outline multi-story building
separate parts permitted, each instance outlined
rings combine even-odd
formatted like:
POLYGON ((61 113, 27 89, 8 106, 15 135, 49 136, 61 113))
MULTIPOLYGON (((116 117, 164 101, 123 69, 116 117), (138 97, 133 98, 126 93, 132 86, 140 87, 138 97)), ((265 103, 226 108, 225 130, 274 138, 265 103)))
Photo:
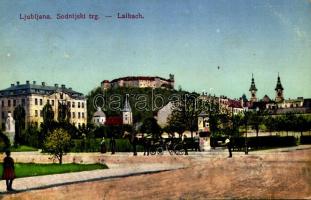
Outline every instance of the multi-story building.
POLYGON ((59 105, 63 104, 67 104, 70 109, 70 115, 69 113, 70 123, 71 123, 78 127, 80 125, 86 125, 87 121, 87 110, 86 99, 83 94, 75 91, 70 88, 66 88, 65 84, 59 87, 57 83, 53 86, 47 86, 45 82, 40 85, 34 81, 31 83, 27 80, 25 84, 20 84, 20 82, 16 82, 16 84, 12 84, 8 89, 0 90, 0 111, 1 115, 0 120, 1 129, 5 129, 5 122, 7 117, 9 113, 13 114, 15 108, 19 105, 23 106, 25 110, 26 114, 26 125, 32 123, 39 127, 43 120, 43 114, 42 109, 46 104, 50 104, 53 108, 55 121, 58 119, 58 111, 59 105))
POLYGON ((150 76, 131 76, 118 78, 111 81, 107 80, 102 81, 101 85, 102 89, 102 90, 106 90, 110 88, 127 87, 147 88, 161 88, 174 89, 174 75, 170 74, 168 79, 167 79, 160 77, 154 76, 156 77, 150 76))

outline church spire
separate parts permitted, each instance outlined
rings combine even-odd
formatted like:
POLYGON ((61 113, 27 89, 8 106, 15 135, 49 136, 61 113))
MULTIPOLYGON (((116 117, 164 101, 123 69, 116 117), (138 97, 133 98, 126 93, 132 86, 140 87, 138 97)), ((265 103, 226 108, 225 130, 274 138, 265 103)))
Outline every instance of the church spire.
POLYGON ((254 79, 253 74, 252 72, 252 76, 251 85, 249 90, 251 94, 250 102, 251 101, 252 102, 256 102, 257 100, 256 94, 257 90, 254 79))
POLYGON ((249 91, 257 91, 257 89, 255 85, 254 76, 253 78, 253 74, 252 72, 252 76, 251 85, 249 91))
POLYGON ((279 73, 278 74, 277 84, 275 89, 276 91, 279 90, 284 90, 284 88, 282 86, 280 78, 279 73))
POLYGON ((128 94, 126 94, 125 103, 123 110, 123 112, 131 112, 131 110, 132 112, 131 107, 128 100, 128 94))
POLYGON ((277 83, 275 88, 276 94, 275 101, 278 102, 282 102, 284 100, 284 96, 283 91, 284 89, 281 83, 280 77, 278 72, 278 74, 277 83))
POLYGON ((125 103, 124 107, 122 111, 123 123, 124 124, 132 125, 133 123, 133 117, 132 110, 128 99, 128 95, 127 93, 125 99, 125 103))

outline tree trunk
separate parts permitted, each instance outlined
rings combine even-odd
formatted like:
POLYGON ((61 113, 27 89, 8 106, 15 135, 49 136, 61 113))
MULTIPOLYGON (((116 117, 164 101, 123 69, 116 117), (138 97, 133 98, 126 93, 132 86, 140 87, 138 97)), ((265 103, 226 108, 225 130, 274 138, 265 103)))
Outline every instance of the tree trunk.
POLYGON ((59 163, 61 166, 62 163, 62 159, 63 155, 64 154, 60 153, 59 158, 59 163))

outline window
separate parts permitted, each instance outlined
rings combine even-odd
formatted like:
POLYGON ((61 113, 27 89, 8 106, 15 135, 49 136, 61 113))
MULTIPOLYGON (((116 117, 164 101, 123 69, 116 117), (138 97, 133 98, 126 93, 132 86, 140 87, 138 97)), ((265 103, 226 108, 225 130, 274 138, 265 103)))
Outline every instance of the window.
POLYGON ((25 106, 25 99, 22 99, 22 106, 25 106))
POLYGON ((43 101, 44 100, 40 99, 40 105, 43 105, 43 101))
POLYGON ((75 118, 75 112, 72 112, 72 118, 75 118))
POLYGON ((43 117, 43 112, 44 111, 40 110, 40 117, 43 117))
POLYGON ((38 110, 35 110, 35 117, 38 117, 38 110))
POLYGON ((84 112, 82 112, 82 118, 84 118, 84 112))
POLYGON ((84 108, 84 102, 82 102, 82 108, 84 108))
POLYGON ((60 94, 60 99, 63 99, 63 93, 60 94))
POLYGON ((52 106, 54 106, 54 100, 52 100, 52 106))
POLYGON ((16 105, 16 100, 14 98, 13 103, 13 107, 17 106, 16 105))
POLYGON ((78 108, 80 108, 80 102, 78 102, 78 108))
POLYGON ((38 127, 38 122, 35 122, 35 126, 38 127))
POLYGON ((39 99, 35 98, 35 105, 38 105, 38 100, 39 99))
POLYGON ((68 107, 71 107, 71 102, 69 100, 67 103, 68 107))
POLYGON ((47 104, 50 104, 50 100, 47 100, 47 104))
POLYGON ((2 99, 2 107, 4 107, 4 101, 2 99))
POLYGON ((8 107, 11 107, 11 100, 8 100, 8 107))
POLYGON ((80 112, 78 112, 78 119, 80 119, 81 115, 80 117, 80 112))
POLYGON ((72 108, 75 108, 75 102, 72 102, 72 108))

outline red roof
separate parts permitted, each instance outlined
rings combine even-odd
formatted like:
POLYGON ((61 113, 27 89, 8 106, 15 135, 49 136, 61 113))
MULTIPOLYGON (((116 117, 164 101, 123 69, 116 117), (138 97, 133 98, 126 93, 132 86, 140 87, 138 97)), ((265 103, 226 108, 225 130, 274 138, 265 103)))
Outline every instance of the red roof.
POLYGON ((242 108, 241 103, 241 101, 237 100, 230 100, 229 98, 229 107, 238 108, 242 108))
POLYGON ((122 125, 123 123, 123 121, 121 117, 117 116, 110 116, 112 117, 108 117, 106 120, 105 125, 111 126, 114 125, 122 125))
POLYGON ((166 79, 159 77, 155 76, 157 77, 147 76, 130 76, 126 77, 123 77, 112 80, 111 82, 116 82, 121 80, 126 81, 131 81, 144 80, 148 80, 153 81, 157 78, 158 78, 165 81, 171 82, 171 80, 170 79, 166 79))

